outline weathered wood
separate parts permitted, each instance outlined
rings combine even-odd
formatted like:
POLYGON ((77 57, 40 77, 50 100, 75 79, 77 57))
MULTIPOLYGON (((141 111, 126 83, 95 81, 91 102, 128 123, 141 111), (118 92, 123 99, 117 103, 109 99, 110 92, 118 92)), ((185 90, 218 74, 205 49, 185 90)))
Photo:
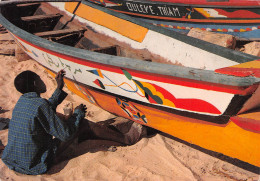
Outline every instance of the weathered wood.
POLYGON ((114 46, 105 47, 99 48, 91 49, 92 51, 106 54, 119 56, 121 55, 120 48, 120 47, 116 45, 114 46))
POLYGON ((197 28, 192 28, 188 34, 188 36, 189 36, 203 40, 214 44, 222 46, 227 48, 234 49, 235 49, 236 44, 236 40, 234 36, 226 34, 215 33, 202 30, 197 28))
POLYGON ((40 3, 29 3, 27 4, 21 4, 9 6, 5 7, 2 11, 2 14, 7 15, 11 19, 20 19, 20 17, 31 16, 33 16, 36 11, 40 5, 40 3))
POLYGON ((60 14, 49 14, 47 15, 37 15, 33 16, 21 17, 21 20, 23 21, 27 21, 31 22, 29 21, 34 21, 46 19, 53 19, 62 17, 62 15, 60 14))
POLYGON ((36 35, 49 40, 52 41, 57 42, 62 44, 71 46, 75 46, 84 35, 84 32, 88 29, 82 28, 78 29, 67 29, 59 30, 49 31, 37 33, 34 34, 36 35))
POLYGON ((244 48, 241 49, 241 51, 243 51, 245 53, 253 55, 258 56, 260 57, 260 42, 252 42, 247 44, 246 45, 245 43, 244 48))
POLYGON ((28 31, 31 33, 42 32, 46 31, 50 31, 54 29, 55 25, 57 24, 59 20, 62 16, 61 14, 52 14, 48 15, 38 15, 32 16, 22 17, 20 21, 16 19, 16 23, 19 27, 28 31))
POLYGON ((79 33, 83 33, 88 29, 82 28, 78 29, 65 29, 61 30, 47 31, 43 32, 35 33, 36 36, 39 36, 43 38, 49 37, 64 36, 62 35, 72 34, 79 33))

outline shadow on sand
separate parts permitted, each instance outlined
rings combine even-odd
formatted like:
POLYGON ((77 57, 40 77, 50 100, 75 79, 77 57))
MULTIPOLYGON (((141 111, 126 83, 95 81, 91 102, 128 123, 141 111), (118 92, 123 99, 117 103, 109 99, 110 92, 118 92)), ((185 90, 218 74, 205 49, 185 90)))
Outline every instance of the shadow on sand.
MULTIPOLYGON (((118 146, 122 147, 123 146, 130 146, 128 145, 113 141, 101 139, 95 137, 88 136, 88 138, 83 141, 82 140, 78 143, 79 142, 80 138, 76 139, 59 155, 57 157, 54 164, 47 173, 49 175, 57 173, 61 171, 68 163, 71 159, 75 158, 87 153, 106 152, 112 152, 116 151, 118 146)), ((144 126, 146 133, 142 138, 150 138, 154 136, 158 133, 158 131, 148 127, 144 126)), ((113 119, 109 120, 108 120, 101 122, 99 122, 99 125, 105 126, 110 125, 113 121, 113 119)), ((107 132, 107 129, 104 129, 103 132, 107 132)))

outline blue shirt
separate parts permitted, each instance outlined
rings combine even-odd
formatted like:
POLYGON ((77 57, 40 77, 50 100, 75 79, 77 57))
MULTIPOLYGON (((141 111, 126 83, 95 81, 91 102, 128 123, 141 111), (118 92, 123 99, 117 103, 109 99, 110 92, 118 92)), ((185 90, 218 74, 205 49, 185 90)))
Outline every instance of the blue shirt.
POLYGON ((72 116, 66 121, 61 120, 56 114, 56 107, 64 100, 67 95, 66 93, 58 89, 56 89, 51 98, 48 100, 42 98, 35 92, 30 92, 21 96, 16 105, 13 111, 12 118, 9 124, 8 143, 3 153, 2 158, 3 162, 11 169, 20 173, 34 175, 45 173, 51 165, 54 159, 57 148, 57 139, 52 138, 54 137, 59 139, 62 141, 66 141, 73 137, 76 132, 77 132, 80 120, 84 118, 84 112, 78 109, 76 109, 72 116))

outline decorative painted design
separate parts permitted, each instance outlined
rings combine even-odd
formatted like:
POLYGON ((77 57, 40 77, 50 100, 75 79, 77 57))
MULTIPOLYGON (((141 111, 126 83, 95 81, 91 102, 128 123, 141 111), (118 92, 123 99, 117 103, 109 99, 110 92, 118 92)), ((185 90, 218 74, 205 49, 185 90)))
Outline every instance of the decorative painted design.
MULTIPOLYGON (((221 28, 200 28, 196 27, 197 28, 205 31, 218 32, 247 32, 251 31, 258 30, 260 29, 260 26, 252 26, 254 27, 249 27, 241 29, 232 29, 230 26, 228 29, 220 27, 221 28)), ((172 25, 162 24, 150 23, 156 26, 160 26, 168 28, 183 30, 190 30, 195 27, 192 27, 176 26, 172 25)))
POLYGON ((219 73, 224 74, 232 75, 242 77, 253 76, 259 78, 260 78, 260 59, 258 60, 257 60, 240 64, 238 65, 227 67, 215 70, 215 72, 219 73))
POLYGON ((102 78, 104 78, 104 77, 101 72, 100 69, 96 69, 94 70, 88 70, 89 72, 94 74, 102 78))
POLYGON ((147 122, 148 122, 146 117, 142 112, 142 111, 137 108, 132 104, 128 102, 118 98, 116 98, 116 101, 117 103, 126 114, 135 121, 136 121, 147 124, 147 122))
POLYGON ((182 17, 185 18, 191 19, 192 12, 193 14, 194 12, 194 8, 186 8, 187 12, 188 11, 185 15, 185 16, 182 17))
POLYGON ((174 107, 182 109, 194 111, 205 112, 216 114, 221 114, 221 113, 216 107, 209 103, 205 101, 196 99, 179 99, 175 98, 172 94, 163 88, 151 83, 136 81, 138 80, 134 80, 134 81, 138 86, 141 89, 145 92, 145 95, 147 99, 150 103, 157 104, 165 105, 170 107, 174 107))
POLYGON ((82 88, 78 85, 76 80, 74 76, 73 77, 74 82, 73 80, 73 82, 76 88, 83 94, 84 94, 87 99, 90 103, 96 104, 95 100, 94 99, 92 95, 91 97, 91 94, 86 90, 88 89, 83 88, 85 89, 82 88))
POLYGON ((112 87, 111 86, 119 88, 127 92, 130 92, 138 94, 139 96, 144 98, 145 97, 149 102, 149 103, 168 106, 169 107, 181 109, 194 111, 205 112, 215 114, 221 114, 221 112, 213 105, 203 100, 195 99, 178 99, 165 89, 155 84, 154 84, 147 82, 140 81, 133 79, 133 76, 127 71, 123 69, 122 70, 122 71, 125 76, 129 81, 133 81, 137 87, 133 88, 130 84, 131 83, 123 82, 119 83, 121 84, 117 84, 111 79, 114 79, 107 76, 99 69, 94 69, 96 70, 89 70, 87 71, 99 77, 102 77, 112 83, 113 84, 104 84, 101 80, 97 79, 94 82, 96 85, 105 90, 107 86, 108 87, 112 87), (127 85, 129 89, 121 87, 124 85, 127 85))
POLYGON ((103 89, 105 89, 105 87, 103 83, 98 79, 94 80, 96 81, 93 81, 96 85, 103 89))
POLYGON ((214 9, 210 8, 195 8, 197 12, 198 11, 199 12, 207 18, 213 18, 211 17, 216 18, 226 18, 228 17, 220 14, 219 13, 219 12, 214 9))
POLYGON ((38 56, 33 50, 32 53, 33 53, 35 57, 39 57, 38 56))
POLYGON ((260 18, 260 14, 255 12, 258 12, 256 11, 254 12, 249 10, 237 10, 237 9, 233 11, 228 11, 223 9, 215 8, 195 8, 195 10, 199 12, 204 16, 207 18, 240 18, 238 19, 245 18, 260 18))
MULTIPOLYGON (((248 19, 253 18, 260 18, 259 10, 251 11, 249 9, 247 10, 239 10, 231 11, 227 11, 223 9, 214 9, 218 15, 219 16, 215 16, 213 15, 214 18, 220 16, 226 16, 228 18, 250 18, 248 19)), ((257 9, 256 7, 255 9, 257 9)))

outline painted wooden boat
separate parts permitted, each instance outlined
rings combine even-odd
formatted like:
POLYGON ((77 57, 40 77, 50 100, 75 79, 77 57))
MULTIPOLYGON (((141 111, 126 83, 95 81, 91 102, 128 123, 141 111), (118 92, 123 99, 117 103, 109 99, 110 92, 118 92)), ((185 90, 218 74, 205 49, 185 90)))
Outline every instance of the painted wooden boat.
POLYGON ((260 40, 260 0, 185 0, 114 0, 89 0, 89 1, 118 12, 130 15, 134 17, 155 25, 165 27, 169 29, 185 33, 188 33, 191 28, 198 28, 208 31, 231 34, 241 39, 249 39, 260 40))
POLYGON ((258 167, 260 166, 260 112, 259 108, 260 102, 260 58, 222 47, 139 21, 126 15, 109 10, 86 1, 69 3, 43 3, 17 4, 6 2, 1 4, 0 24, 7 28, 20 46, 27 54, 46 68, 50 74, 54 75, 61 69, 66 69, 66 85, 75 93, 92 103, 114 114, 125 117, 139 123, 156 129, 206 149, 221 153, 258 167))

